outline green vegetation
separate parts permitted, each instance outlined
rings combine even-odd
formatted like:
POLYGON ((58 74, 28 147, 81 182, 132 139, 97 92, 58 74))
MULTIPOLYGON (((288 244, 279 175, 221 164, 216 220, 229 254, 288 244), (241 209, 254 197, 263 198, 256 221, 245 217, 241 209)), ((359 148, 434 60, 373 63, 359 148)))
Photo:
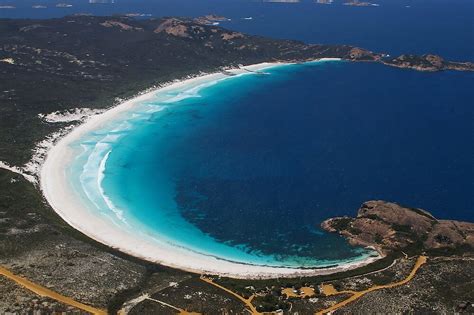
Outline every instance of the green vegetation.
POLYGON ((354 226, 349 226, 347 229, 350 233, 354 235, 358 235, 362 233, 362 232, 363 231, 358 228, 352 227, 354 226))
POLYGON ((288 302, 284 301, 282 297, 275 294, 267 294, 263 296, 256 296, 252 302, 256 307, 257 311, 262 312, 270 312, 280 310, 287 310, 290 308, 290 304, 288 302))
MULTIPOLYGON (((21 165, 30 160, 35 143, 64 127, 63 123, 54 124, 41 121, 37 114, 72 109, 77 107, 106 108, 152 86, 203 72, 223 71, 222 67, 273 61, 302 61, 326 57, 336 57, 357 61, 377 61, 380 55, 346 45, 307 45, 299 41, 276 40, 236 33, 214 26, 202 25, 191 19, 139 20, 123 17, 70 16, 65 18, 46 20, 0 20, 0 58, 12 58, 15 64, 0 62, 0 79, 2 83, 0 117, 0 159, 14 165, 21 165)), ((69 226, 46 204, 37 188, 20 176, 0 169, 0 258, 10 258, 51 241, 53 235, 68 247, 77 240, 90 244, 99 249, 145 267, 146 273, 137 286, 121 290, 108 300, 109 313, 115 313, 126 299, 142 292, 147 280, 155 272, 181 272, 139 260, 97 243, 69 226), (33 237, 17 235, 11 232, 28 230, 40 227, 33 237)), ((338 288, 338 280, 386 268, 402 253, 399 251, 362 268, 329 275, 290 279, 242 280, 222 278, 215 281, 247 298, 255 292, 263 292, 253 300, 261 312, 289 308, 278 290, 283 287, 317 286, 323 282, 336 281, 334 285, 338 288)), ((429 255, 461 255, 474 249, 466 245, 454 248, 432 249, 426 250, 429 255)), ((423 234, 402 250, 409 255, 417 255, 425 250, 423 244, 427 236, 423 234)), ((333 227, 338 230, 347 230, 356 235, 363 232, 351 226, 352 218, 345 217, 333 220, 333 227)), ((410 56, 401 60, 409 66, 432 67, 425 57, 410 56)), ((407 233, 411 231, 407 225, 392 224, 392 228, 399 232, 407 233)), ((385 64, 400 66, 400 59, 383 60, 385 64)), ((408 208, 417 213, 434 220, 432 216, 420 209, 408 208)), ((472 65, 462 64, 465 69, 474 69, 472 65)), ((72 270, 76 262, 66 262, 72 270)), ((379 234, 375 241, 383 242, 379 234)), ((368 217, 377 221, 377 215, 368 217)))
MULTIPOLYGON (((299 41, 277 40, 241 34, 210 25, 203 25, 198 21, 184 18, 139 20, 126 17, 69 16, 64 18, 45 20, 0 20, 0 58, 12 58, 14 63, 0 62, 0 79, 2 86, 0 97, 2 104, 0 119, 0 160, 20 166, 29 160, 34 144, 65 125, 44 123, 38 118, 38 114, 70 109, 78 107, 106 108, 115 104, 117 98, 124 99, 155 85, 204 72, 222 71, 221 67, 234 66, 279 60, 289 61, 315 59, 325 57, 338 57, 350 59, 351 45, 307 45, 299 41)), ((361 50, 368 57, 374 56, 369 51, 361 50)))
POLYGON ((426 249, 425 251, 428 255, 433 256, 462 256, 466 254, 467 253, 474 253, 474 248, 470 246, 467 244, 463 244, 454 248, 440 248, 426 249))
POLYGON ((406 225, 401 225, 396 223, 392 223, 391 225, 392 229, 396 231, 397 232, 409 234, 411 234, 413 233, 411 227, 412 226, 406 225))
POLYGON ((378 216, 375 214, 368 214, 363 217, 365 217, 369 219, 374 220, 383 221, 383 219, 382 219, 378 216))
MULTIPOLYGON (((0 259, 5 259, 19 255, 46 242, 50 241, 51 236, 57 237, 62 234, 67 234, 78 240, 89 244, 113 255, 136 263, 146 268, 146 273, 136 287, 119 291, 115 296, 110 298, 108 309, 111 314, 115 314, 124 302, 132 295, 139 292, 150 275, 156 272, 167 273, 187 273, 143 261, 110 248, 91 239, 68 225, 46 204, 40 192, 29 182, 19 175, 0 168, 0 218, 7 218, 6 222, 0 219, 0 259), (11 229, 26 230, 33 229, 39 225, 46 226, 42 232, 35 232, 34 237, 20 237, 8 233, 11 229)), ((75 264, 71 262, 66 262, 67 266, 74 268, 75 264)), ((36 268, 32 264, 30 268, 36 268)))
POLYGON ((353 219, 349 217, 339 217, 341 218, 336 218, 331 221, 331 227, 339 231, 345 230, 349 228, 351 223, 352 223, 353 219))
POLYGON ((376 233, 374 237, 374 241, 378 244, 383 244, 383 240, 382 236, 378 233, 376 233))

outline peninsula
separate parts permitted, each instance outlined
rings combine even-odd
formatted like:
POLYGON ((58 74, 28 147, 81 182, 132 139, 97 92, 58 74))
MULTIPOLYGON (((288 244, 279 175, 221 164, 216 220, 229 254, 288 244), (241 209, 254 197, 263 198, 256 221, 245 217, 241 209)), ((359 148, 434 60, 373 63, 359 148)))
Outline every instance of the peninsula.
POLYGON ((412 254, 430 253, 434 254, 441 253, 449 254, 456 253, 474 253, 474 223, 462 222, 450 220, 438 220, 425 210, 401 206, 395 203, 380 201, 367 201, 360 207, 356 218, 342 217, 328 219, 321 224, 322 228, 329 232, 336 232, 346 237, 351 244, 355 245, 372 246, 385 255, 403 252, 412 254))

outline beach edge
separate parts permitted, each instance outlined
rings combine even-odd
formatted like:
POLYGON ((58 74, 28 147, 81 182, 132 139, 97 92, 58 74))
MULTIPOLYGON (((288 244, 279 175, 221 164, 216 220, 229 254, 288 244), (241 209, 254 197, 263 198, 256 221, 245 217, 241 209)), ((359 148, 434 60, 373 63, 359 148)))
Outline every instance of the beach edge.
MULTIPOLYGON (((117 115, 127 111, 140 102, 150 98, 158 91, 205 79, 222 73, 218 72, 171 82, 171 84, 148 90, 126 101, 121 103, 75 127, 59 139, 49 150, 40 171, 40 189, 46 201, 59 216, 69 225, 92 239, 113 249, 146 261, 190 272, 201 274, 212 274, 234 278, 249 279, 255 279, 285 277, 317 276, 338 273, 363 267, 383 257, 380 253, 377 257, 369 257, 359 261, 342 264, 335 267, 317 268, 312 269, 250 265, 228 261, 205 255, 184 253, 177 248, 175 253, 169 253, 170 248, 157 249, 155 244, 145 243, 141 239, 112 226, 94 216, 81 206, 80 202, 72 202, 74 193, 69 190, 64 169, 71 157, 71 153, 67 146, 85 133, 112 119, 117 115), (137 241, 142 243, 137 245, 137 241)), ((257 72, 273 67, 291 63, 282 63, 274 62, 249 65, 224 71, 234 74, 257 72)), ((341 60, 338 58, 324 58, 320 60, 309 61, 332 61, 341 60)))

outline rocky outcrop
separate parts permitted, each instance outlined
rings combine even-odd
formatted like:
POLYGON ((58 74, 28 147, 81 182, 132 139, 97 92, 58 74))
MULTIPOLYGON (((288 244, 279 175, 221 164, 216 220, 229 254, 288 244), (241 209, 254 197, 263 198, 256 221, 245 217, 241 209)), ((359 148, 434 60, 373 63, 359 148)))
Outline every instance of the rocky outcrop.
POLYGON ((108 20, 99 24, 105 27, 116 27, 122 30, 127 31, 143 31, 143 28, 139 27, 135 27, 124 23, 120 21, 108 20))
POLYGON ((190 37, 187 26, 183 24, 181 20, 175 18, 171 18, 163 21, 154 31, 154 33, 160 33, 164 32, 170 35, 172 35, 178 37, 190 37))
POLYGON ((397 204, 383 201, 368 201, 361 206, 356 218, 346 217, 339 217, 326 220, 322 224, 323 229, 330 232, 336 232, 344 236, 352 245, 361 246, 373 246, 380 252, 386 254, 403 251, 422 252, 422 251, 458 253, 474 253, 474 223, 461 222, 449 220, 438 220, 426 211, 420 209, 403 207, 397 204))
POLYGON ((380 60, 383 56, 382 54, 377 54, 365 49, 355 47, 350 50, 348 55, 349 59, 353 60, 362 61, 366 60, 367 61, 376 61, 380 60))
POLYGON ((227 41, 230 40, 237 38, 243 38, 245 37, 242 33, 238 32, 230 32, 228 33, 224 33, 221 35, 222 39, 227 41))
POLYGON ((226 21, 229 21, 229 19, 223 16, 219 16, 214 14, 209 14, 211 15, 207 15, 200 17, 194 19, 194 22, 200 24, 207 25, 211 25, 215 23, 226 21))
POLYGON ((468 62, 460 62, 446 61, 441 57, 437 55, 431 54, 426 54, 421 56, 408 54, 404 54, 400 56, 392 59, 383 60, 384 64, 401 68, 405 68, 414 69, 420 71, 434 71, 447 70, 470 71, 474 71, 474 63, 468 62))

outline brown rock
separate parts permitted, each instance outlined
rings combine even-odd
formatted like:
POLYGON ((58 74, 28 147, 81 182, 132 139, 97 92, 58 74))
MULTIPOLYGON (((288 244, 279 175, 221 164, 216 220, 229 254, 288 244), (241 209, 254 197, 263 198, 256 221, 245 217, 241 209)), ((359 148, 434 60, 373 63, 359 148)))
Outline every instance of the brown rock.
POLYGON ((361 206, 356 218, 343 217, 328 219, 321 224, 323 229, 330 232, 337 232, 347 238, 351 245, 372 246, 386 254, 410 249, 415 251, 446 250, 467 252, 474 253, 474 223, 461 222, 450 220, 438 220, 422 209, 404 207, 397 204, 383 201, 368 201, 361 206))
POLYGON ((424 56, 426 60, 432 64, 437 67, 442 67, 444 64, 444 59, 437 55, 436 55, 429 54, 424 56))
POLYGON ((154 31, 154 33, 160 33, 164 32, 171 35, 179 37, 190 37, 187 26, 183 24, 181 20, 175 18, 171 18, 163 21, 154 31))
POLYGON ((230 33, 224 33, 221 35, 222 39, 227 41, 230 40, 237 38, 242 38, 245 36, 242 33, 234 32, 230 33))
POLYGON ((99 24, 105 27, 116 27, 126 31, 143 31, 143 28, 135 27, 129 25, 119 21, 112 20, 108 20, 99 24))

